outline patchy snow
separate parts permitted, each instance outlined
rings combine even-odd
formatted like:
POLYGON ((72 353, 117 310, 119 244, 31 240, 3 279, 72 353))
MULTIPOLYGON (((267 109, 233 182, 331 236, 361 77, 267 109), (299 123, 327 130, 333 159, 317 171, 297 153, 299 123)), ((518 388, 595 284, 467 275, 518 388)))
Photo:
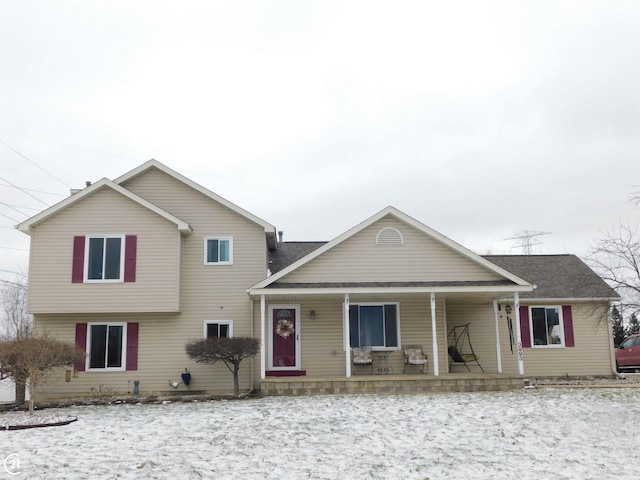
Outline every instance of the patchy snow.
MULTIPOLYGON (((511 479, 637 479, 640 462, 640 388, 546 389, 511 392, 401 395, 322 396, 289 398, 275 397, 238 401, 78 407, 60 409, 56 414, 80 417, 69 426, 0 432, 0 457, 9 458, 8 467, 30 479, 143 478, 289 479, 394 478, 425 480, 472 478, 511 479)), ((5 473, 0 461, 0 478, 5 473)))

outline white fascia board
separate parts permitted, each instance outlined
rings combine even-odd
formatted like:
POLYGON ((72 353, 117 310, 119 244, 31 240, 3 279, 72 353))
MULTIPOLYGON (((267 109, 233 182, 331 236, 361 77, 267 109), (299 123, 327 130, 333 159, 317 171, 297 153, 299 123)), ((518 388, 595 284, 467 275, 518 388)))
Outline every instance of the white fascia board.
POLYGON ((26 234, 30 234, 31 229, 51 216, 79 202, 103 188, 110 188, 124 196, 146 208, 176 225, 180 232, 186 234, 190 234, 192 230, 189 224, 135 194, 106 178, 104 178, 82 190, 72 195, 34 216, 17 225, 18 229, 26 234))
POLYGON ((604 302, 616 301, 620 300, 620 297, 601 297, 579 298, 540 298, 524 297, 520 296, 520 304, 566 304, 604 302))
POLYGON ((326 244, 273 275, 255 285, 254 288, 263 288, 271 284, 312 260, 371 225, 388 215, 391 215, 429 236, 448 247, 468 258, 472 261, 505 278, 512 281, 517 285, 530 286, 528 282, 501 268, 466 248, 402 212, 391 206, 387 207, 326 244))
POLYGON ((492 286, 486 287, 481 286, 463 287, 377 287, 355 287, 311 288, 261 288, 255 287, 251 288, 247 291, 250 296, 258 296, 262 295, 271 296, 302 295, 320 295, 343 294, 347 293, 352 294, 378 294, 435 293, 498 293, 529 292, 532 288, 525 286, 515 286, 505 287, 492 286))
POLYGON ((151 168, 154 167, 215 201, 264 228, 265 233, 273 235, 274 242, 276 237, 276 227, 256 216, 236 205, 199 184, 168 167, 155 159, 151 159, 143 164, 119 177, 113 181, 119 185, 141 174, 151 168))

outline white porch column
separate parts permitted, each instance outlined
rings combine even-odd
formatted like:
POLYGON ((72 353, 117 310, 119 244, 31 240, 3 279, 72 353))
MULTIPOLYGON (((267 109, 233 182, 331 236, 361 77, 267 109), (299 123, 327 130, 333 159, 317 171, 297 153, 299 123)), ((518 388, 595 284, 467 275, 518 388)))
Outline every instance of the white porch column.
POLYGON ((344 345, 346 362, 345 369, 347 378, 351 378, 351 359, 350 336, 349 311, 349 294, 345 292, 344 299, 343 322, 344 345))
POLYGON ((514 294, 514 302, 515 318, 517 337, 518 370, 520 375, 524 375, 524 370, 523 351, 521 331, 520 322, 520 312, 519 295, 516 291, 514 294))
POLYGON ((263 381, 266 377, 266 333, 265 296, 261 294, 260 301, 260 324, 261 346, 261 378, 263 381))
POLYGON ((438 351, 437 340, 436 317, 436 304, 435 293, 431 292, 430 302, 431 310, 432 335, 433 343, 433 367, 435 376, 439 376, 439 370, 438 351))
POLYGON ((499 322, 498 303, 496 299, 493 300, 494 315, 495 321, 496 343, 497 367, 498 373, 502 373, 501 348, 500 343, 499 326, 499 322))

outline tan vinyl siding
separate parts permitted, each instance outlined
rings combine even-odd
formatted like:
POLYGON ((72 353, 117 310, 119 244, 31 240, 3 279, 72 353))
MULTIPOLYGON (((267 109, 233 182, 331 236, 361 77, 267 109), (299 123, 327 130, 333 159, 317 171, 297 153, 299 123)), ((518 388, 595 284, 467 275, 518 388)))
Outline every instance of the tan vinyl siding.
MULTIPOLYGON (((102 387, 126 393, 129 380, 140 380, 141 393, 174 392, 168 381, 179 381, 181 372, 187 367, 192 374, 191 390, 225 394, 233 392, 233 376, 223 364, 209 365, 198 364, 187 358, 184 349, 187 340, 204 338, 204 321, 232 320, 234 336, 259 336, 259 332, 254 332, 252 322, 252 303, 246 291, 252 285, 265 278, 267 267, 267 252, 264 228, 165 174, 153 169, 133 179, 123 186, 189 224, 193 230, 192 234, 178 237, 171 253, 182 268, 176 278, 173 295, 179 295, 178 284, 182 285, 180 314, 142 314, 67 315, 39 315, 37 319, 38 329, 45 329, 58 338, 74 340, 75 323, 102 320, 125 322, 139 322, 139 353, 138 370, 133 372, 81 372, 68 384, 63 382, 46 387, 42 392, 51 395, 87 394, 91 388, 102 387), (233 265, 204 265, 204 237, 233 236, 233 265)), ((246 391, 251 387, 252 371, 259 371, 259 356, 254 360, 244 360, 240 374, 240 389, 246 391)), ((69 257, 68 277, 70 278, 71 261, 69 257)), ((185 391, 182 384, 177 390, 185 391)), ((162 302, 159 294, 155 300, 162 302)))
POLYGON ((281 279, 278 283, 315 282, 388 282, 417 281, 481 281, 502 279, 498 275, 479 265, 457 252, 391 216, 387 216, 353 236, 281 279), (375 243, 378 232, 389 227, 397 229, 404 236, 404 245, 379 245, 375 243))
MULTIPOLYGON (((531 376, 563 376, 612 375, 611 360, 610 337, 607 325, 598 325, 599 311, 595 304, 572 304, 572 311, 575 346, 560 348, 523 348, 525 374, 531 376)), ((470 334, 474 350, 485 371, 493 372, 497 371, 495 324, 492 304, 466 303, 448 301, 447 306, 447 315, 448 331, 454 326, 470 322, 470 334)), ((499 328, 503 373, 510 374, 518 374, 517 341, 517 330, 515 314, 511 314, 513 325, 513 353, 511 349, 506 313, 503 308, 499 313, 499 328)), ((463 364, 453 364, 451 372, 467 372, 463 364)), ((472 371, 480 371, 474 364, 470 364, 472 371)))
POLYGON ((128 312, 141 312, 148 311, 163 312, 179 310, 179 276, 180 234, 175 225, 129 199, 110 189, 104 188, 34 228, 31 238, 29 312, 34 313, 68 313, 113 311, 128 312), (136 281, 124 283, 72 283, 72 263, 74 236, 83 236, 93 234, 137 235, 136 281))
MULTIPOLYGON (((64 368, 39 389, 42 398, 60 396, 94 396, 100 391, 113 394, 133 393, 133 380, 140 380, 140 389, 143 394, 174 392, 188 390, 182 383, 176 390, 168 382, 181 381, 180 375, 186 367, 192 375, 191 390, 227 393, 233 392, 233 376, 223 364, 209 365, 195 363, 187 357, 184 346, 189 340, 203 338, 203 323, 195 321, 185 322, 184 317, 171 314, 144 315, 134 314, 126 317, 119 315, 108 315, 90 316, 78 315, 68 316, 50 315, 37 317, 37 330, 59 339, 73 342, 75 338, 75 323, 102 322, 139 322, 138 371, 106 372, 93 371, 87 372, 76 372, 70 382, 64 382, 64 368)), ((241 367, 240 376, 240 386, 243 392, 249 390, 251 379, 251 362, 247 360, 241 367)), ((239 335, 248 335, 246 329, 234 322, 234 334, 239 335)))
POLYGON ((602 308, 607 308, 603 305, 600 309, 593 304, 572 304, 572 312, 575 346, 564 348, 546 348, 540 347, 524 348, 525 371, 527 375, 545 376, 559 376, 612 375, 611 358, 611 338, 607 324, 597 322, 602 315, 602 308))

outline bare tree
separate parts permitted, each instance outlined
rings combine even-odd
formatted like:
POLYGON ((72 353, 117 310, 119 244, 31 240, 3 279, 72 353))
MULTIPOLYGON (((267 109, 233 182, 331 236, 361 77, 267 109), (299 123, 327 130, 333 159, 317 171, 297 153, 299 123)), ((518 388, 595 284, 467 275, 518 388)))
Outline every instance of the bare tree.
POLYGON ((29 412, 32 416, 37 389, 46 379, 50 375, 60 367, 71 366, 85 358, 85 352, 73 343, 60 341, 44 336, 39 338, 35 337, 0 342, 0 368, 4 375, 10 376, 18 383, 26 383, 30 389, 29 412))
POLYGON ((239 371, 240 363, 246 358, 251 357, 257 354, 259 350, 259 343, 257 339, 245 337, 222 338, 212 337, 205 339, 192 341, 186 344, 185 348, 188 356, 192 359, 199 363, 204 363, 213 364, 222 361, 232 373, 234 378, 234 392, 235 396, 239 396, 239 371))
POLYGON ((638 225, 634 228, 622 225, 621 224, 617 232, 609 233, 602 238, 596 241, 588 258, 588 262, 600 275, 606 281, 611 285, 622 298, 620 310, 627 318, 640 313, 640 239, 638 225))
MULTIPOLYGON (((33 334, 33 316, 27 313, 27 285, 24 276, 16 278, 15 282, 1 281, 1 287, 0 298, 2 305, 4 316, 3 320, 4 328, 0 336, 0 341, 7 340, 20 340, 30 338, 33 334)), ((26 391, 26 386, 24 381, 20 380, 15 380, 15 405, 21 405, 25 403, 26 391)), ((4 377, 0 373, 0 379, 4 377)), ((24 378, 20 374, 18 378, 24 378)))
POLYGON ((33 326, 32 316, 27 313, 27 283, 21 279, 16 279, 16 282, 2 281, 1 299, 4 313, 5 327, 5 331, 2 335, 2 339, 22 339, 31 337, 33 326))

